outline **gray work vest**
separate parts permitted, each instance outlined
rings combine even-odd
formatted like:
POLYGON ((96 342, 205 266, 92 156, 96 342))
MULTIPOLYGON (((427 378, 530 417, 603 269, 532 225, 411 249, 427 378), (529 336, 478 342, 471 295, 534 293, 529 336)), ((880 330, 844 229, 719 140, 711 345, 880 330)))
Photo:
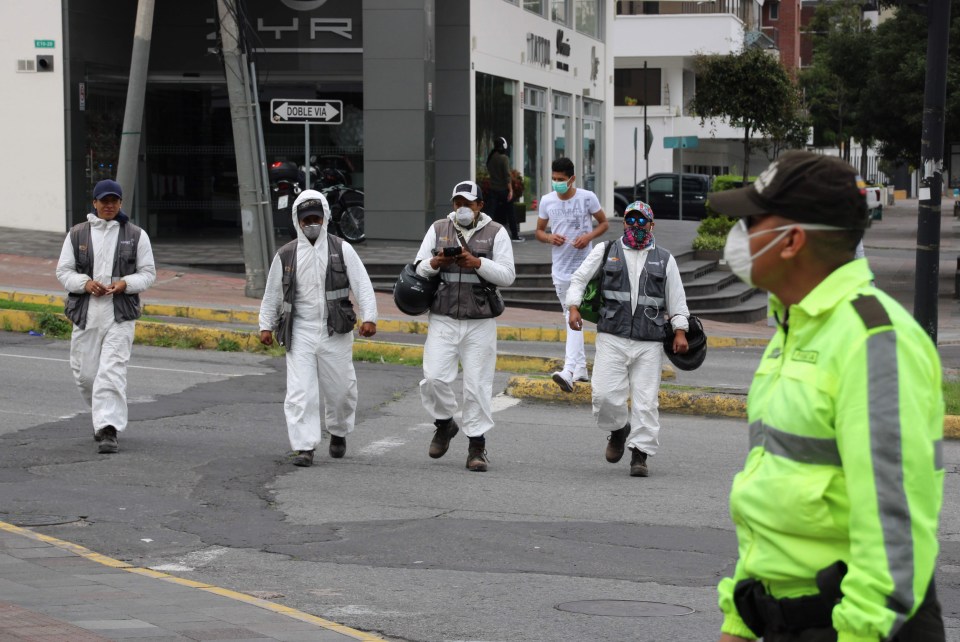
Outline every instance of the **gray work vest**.
MULTIPOLYGON (((142 229, 130 222, 120 223, 116 250, 111 275, 122 278, 137 272, 138 245, 142 229)), ((93 279, 94 259, 91 234, 90 221, 72 226, 70 233, 74 254, 76 272, 85 274, 93 279)), ((85 293, 69 293, 65 303, 64 315, 80 329, 86 329, 87 315, 91 294, 85 293)), ((116 322, 135 320, 141 316, 141 307, 139 294, 129 294, 125 292, 112 295, 116 322)))
POLYGON ((655 246, 649 250, 638 284, 638 299, 636 309, 631 311, 631 287, 628 270, 624 258, 624 249, 620 241, 613 241, 606 261, 601 267, 602 291, 603 299, 596 331, 635 340, 662 342, 667 335, 666 286, 666 267, 671 255, 668 251, 655 246))
MULTIPOLYGON (((342 253, 343 249, 343 242, 340 238, 327 234, 328 252, 325 281, 325 299, 328 335, 349 333, 353 331, 357 318, 352 303, 349 298, 350 286, 342 253)), ((293 323, 296 288, 297 254, 298 240, 294 240, 281 247, 278 253, 283 270, 282 282, 283 292, 283 307, 276 332, 277 341, 289 350, 292 345, 293 323)))
MULTIPOLYGON (((486 288, 497 287, 483 280, 474 269, 463 269, 455 264, 440 268, 440 284, 430 309, 433 313, 440 314, 457 319, 475 319, 494 318, 486 292, 486 288)), ((496 222, 490 221, 472 235, 468 243, 472 254, 479 258, 492 258, 493 254, 494 239, 502 226, 496 222)), ((434 229, 437 249, 459 245, 456 229, 451 219, 442 219, 434 223, 434 229)))

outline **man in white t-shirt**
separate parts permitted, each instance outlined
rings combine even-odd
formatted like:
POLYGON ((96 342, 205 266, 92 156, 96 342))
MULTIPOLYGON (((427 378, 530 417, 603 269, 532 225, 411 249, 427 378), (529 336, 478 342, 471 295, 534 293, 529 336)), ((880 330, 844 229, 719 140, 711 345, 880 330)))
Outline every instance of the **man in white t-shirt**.
POLYGON ((596 195, 588 190, 574 187, 575 178, 574 165, 570 159, 562 157, 552 161, 552 192, 543 196, 540 201, 536 237, 540 242, 552 244, 552 279, 563 309, 567 333, 564 368, 552 374, 553 379, 563 391, 572 392, 575 381, 589 382, 582 331, 569 330, 569 310, 565 302, 572 275, 591 252, 592 240, 603 235, 608 230, 608 223, 596 195), (549 222, 551 233, 546 231, 549 222), (592 219, 598 222, 595 228, 592 219))

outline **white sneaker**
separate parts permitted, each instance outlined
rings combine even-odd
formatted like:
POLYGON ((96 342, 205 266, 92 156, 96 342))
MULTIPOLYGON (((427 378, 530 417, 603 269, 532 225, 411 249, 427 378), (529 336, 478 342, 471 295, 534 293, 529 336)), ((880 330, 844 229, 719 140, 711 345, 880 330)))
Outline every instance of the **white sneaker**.
POLYGON ((571 393, 573 392, 573 377, 571 372, 563 370, 555 372, 551 375, 553 380, 564 392, 571 393))
POLYGON ((590 380, 589 375, 586 369, 580 371, 578 370, 574 375, 573 380, 576 382, 589 382, 590 380))

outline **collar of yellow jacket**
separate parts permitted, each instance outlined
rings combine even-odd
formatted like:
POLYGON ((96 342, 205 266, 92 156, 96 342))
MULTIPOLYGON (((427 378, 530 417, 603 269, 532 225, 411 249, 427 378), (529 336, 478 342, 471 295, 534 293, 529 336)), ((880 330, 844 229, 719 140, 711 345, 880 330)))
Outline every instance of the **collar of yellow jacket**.
MULTIPOLYGON (((836 307, 838 303, 849 298, 851 292, 863 287, 869 286, 874 277, 869 267, 867 259, 863 258, 851 261, 834 270, 829 276, 822 281, 798 303, 793 306, 801 311, 808 317, 815 317, 836 307)), ((775 295, 771 294, 770 309, 779 319, 783 320, 785 308, 783 304, 775 295)))

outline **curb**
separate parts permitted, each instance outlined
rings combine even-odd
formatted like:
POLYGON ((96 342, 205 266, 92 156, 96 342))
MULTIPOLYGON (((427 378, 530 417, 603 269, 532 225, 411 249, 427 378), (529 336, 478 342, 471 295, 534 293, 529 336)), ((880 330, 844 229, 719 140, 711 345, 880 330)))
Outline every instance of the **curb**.
POLYGON ((255 606, 272 612, 315 625, 328 630, 365 642, 382 642, 382 638, 346 626, 299 610, 259 598, 206 583, 173 576, 166 573, 132 565, 95 552, 80 545, 0 521, 0 530, 20 535, 34 540, 43 542, 105 566, 207 592, 255 606))
MULTIPOLYGON (((740 394, 720 393, 706 389, 682 389, 661 387, 659 394, 659 409, 663 412, 679 414, 741 418, 746 418, 746 395, 740 394)), ((552 380, 536 377, 514 376, 508 380, 506 394, 516 398, 538 401, 563 403, 571 405, 592 405, 592 389, 589 383, 576 383, 572 393, 564 393, 552 380)), ((960 415, 946 415, 944 418, 943 439, 960 440, 960 415)))
MULTIPOLYGON (((245 310, 201 308, 200 307, 145 303, 143 309, 144 316, 169 317, 257 326, 259 322, 259 311, 245 310)), ((497 339, 503 341, 566 342, 566 329, 560 326, 544 327, 497 326, 497 339)), ((377 322, 378 332, 426 335, 428 324, 424 316, 424 320, 382 319, 377 322)), ((59 295, 49 295, 0 290, 0 300, 35 304, 63 306, 64 298, 59 295)), ((754 347, 765 347, 769 339, 761 338, 709 336, 707 348, 754 347)), ((595 330, 583 330, 585 344, 594 344, 596 337, 595 330)))

